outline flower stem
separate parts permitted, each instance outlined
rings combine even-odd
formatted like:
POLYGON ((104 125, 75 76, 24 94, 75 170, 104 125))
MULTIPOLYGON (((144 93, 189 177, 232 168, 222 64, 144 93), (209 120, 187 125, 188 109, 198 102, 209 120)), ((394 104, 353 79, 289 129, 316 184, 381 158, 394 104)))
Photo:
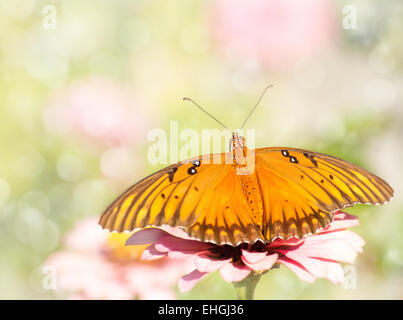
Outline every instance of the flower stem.
POLYGON ((235 288, 238 300, 253 300, 254 298, 254 294, 256 286, 260 279, 261 275, 262 274, 251 273, 250 275, 243 280, 239 282, 234 282, 233 284, 235 288))

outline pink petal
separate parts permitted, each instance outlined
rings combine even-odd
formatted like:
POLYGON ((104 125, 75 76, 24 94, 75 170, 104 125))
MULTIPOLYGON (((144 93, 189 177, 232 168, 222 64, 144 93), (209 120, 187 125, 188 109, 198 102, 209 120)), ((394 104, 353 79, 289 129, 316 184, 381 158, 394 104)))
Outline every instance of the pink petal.
POLYGON ((186 239, 193 239, 180 227, 175 227, 167 225, 163 225, 159 227, 159 228, 176 237, 186 239))
POLYGON ((162 229, 156 228, 146 228, 134 233, 126 242, 126 245, 141 245, 150 243, 154 244, 147 248, 142 258, 146 260, 153 260, 167 255, 171 258, 178 259, 182 259, 203 251, 214 246, 213 244, 201 242, 196 240, 192 240, 176 237, 162 229))
POLYGON ((244 250, 242 250, 242 256, 241 258, 244 264, 254 271, 262 271, 271 269, 273 265, 276 261, 278 257, 277 253, 269 255, 266 254, 266 252, 252 252, 244 250))
POLYGON ((157 250, 161 252, 177 251, 182 252, 189 254, 192 253, 196 253, 207 250, 215 246, 214 244, 208 243, 203 242, 195 240, 190 240, 182 239, 169 235, 159 239, 155 245, 157 250))
MULTIPOLYGON (((214 244, 202 242, 196 240, 186 239, 174 236, 166 231, 158 228, 146 228, 135 233, 127 240, 126 245, 137 245, 153 243, 153 246, 148 248, 144 254, 143 259, 152 260, 163 256, 167 254, 170 258, 179 259, 185 258, 216 246, 214 244)), ((164 229, 169 230, 173 230, 179 233, 184 232, 180 230, 182 229, 164 226, 164 229)))
POLYGON ((194 256, 198 253, 196 253, 192 251, 171 251, 167 252, 168 257, 174 259, 183 259, 188 258, 194 256))
POLYGON ((344 235, 344 239, 358 252, 360 253, 364 251, 363 250, 362 248, 365 244, 365 241, 357 234, 349 230, 345 230, 344 232, 343 230, 344 235))
POLYGON ((156 250, 154 245, 151 245, 145 249, 142 254, 141 259, 143 260, 150 261, 162 258, 167 256, 167 254, 163 252, 160 252, 156 250))
POLYGON ((311 274, 316 278, 321 277, 326 277, 327 273, 327 269, 324 263, 320 260, 312 258, 307 257, 302 254, 298 254, 300 253, 295 251, 291 251, 286 253, 285 252, 286 257, 296 262, 302 266, 311 274))
POLYGON ((315 281, 316 278, 326 278, 335 284, 340 283, 344 281, 344 273, 342 268, 340 264, 335 262, 326 261, 322 261, 318 260, 317 262, 321 264, 321 267, 324 272, 321 274, 313 274, 306 270, 303 265, 295 261, 290 260, 285 257, 280 257, 278 262, 284 265, 294 272, 301 280, 306 281, 311 283, 315 281))
POLYGON ((365 244, 365 242, 359 235, 352 231, 348 230, 343 230, 333 234, 333 237, 338 239, 342 239, 347 242, 358 252, 363 252, 362 248, 365 244))
POLYGON ((346 242, 357 252, 362 252, 362 248, 365 244, 365 242, 360 236, 353 232, 349 230, 339 230, 341 231, 334 232, 324 233, 309 237, 305 240, 310 244, 312 244, 316 242, 318 243, 322 242, 326 240, 341 240, 346 242))
POLYGON ((178 285, 179 288, 181 292, 185 292, 190 290, 196 285, 198 281, 204 277, 207 273, 201 272, 197 271, 199 270, 195 270, 190 273, 184 276, 179 280, 178 285))
POLYGON ((126 244, 127 245, 138 245, 151 244, 157 241, 168 234, 168 233, 160 229, 156 228, 145 228, 147 229, 142 229, 134 233, 131 237, 127 239, 126 244))
POLYGON ((222 260, 212 259, 206 255, 204 254, 200 254, 202 255, 197 255, 195 260, 194 263, 198 271, 203 272, 213 272, 218 270, 223 267, 227 264, 230 263, 231 259, 226 259, 222 260))
POLYGON ((325 263, 327 268, 327 274, 326 278, 335 284, 340 283, 342 283, 344 280, 344 272, 340 264, 335 262, 326 261, 325 263))
MULTIPOLYGON (((356 258, 357 254, 353 247, 347 242, 343 240, 336 239, 332 239, 320 241, 310 241, 308 238, 307 241, 297 249, 292 251, 294 255, 297 254, 303 256, 313 258, 319 258, 350 263, 353 263, 356 258)), ((285 255, 291 257, 289 252, 285 253, 285 255)))
POLYGON ((303 242, 304 244, 305 239, 291 238, 286 240, 278 238, 270 243, 269 248, 273 248, 281 246, 297 246, 302 244, 303 242))
POLYGON ((262 252, 250 251, 242 249, 242 260, 251 263, 255 263, 259 262, 264 259, 267 255, 267 253, 266 251, 262 252))
POLYGON ((296 274, 300 280, 305 281, 311 283, 315 281, 315 277, 312 275, 298 263, 289 259, 286 257, 279 257, 278 262, 282 264, 288 268, 296 274))
POLYGON ((339 230, 357 226, 359 225, 359 221, 358 217, 352 215, 344 214, 346 213, 343 214, 344 218, 339 220, 340 216, 339 215, 336 219, 336 215, 332 223, 325 229, 323 230, 326 232, 339 230))
POLYGON ((338 211, 334 212, 334 220, 338 220, 351 219, 358 219, 358 217, 342 211, 338 211))
POLYGON ((234 266, 234 264, 230 263, 220 269, 219 271, 223 279, 228 282, 236 282, 241 281, 247 277, 250 273, 251 269, 245 266, 234 266))

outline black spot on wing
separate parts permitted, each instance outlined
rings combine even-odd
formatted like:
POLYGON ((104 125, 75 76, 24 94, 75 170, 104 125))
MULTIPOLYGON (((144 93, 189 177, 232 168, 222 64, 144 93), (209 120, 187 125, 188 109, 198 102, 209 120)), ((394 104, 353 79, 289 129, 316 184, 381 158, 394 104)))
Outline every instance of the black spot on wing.
POLYGON ((303 155, 310 160, 315 167, 318 167, 318 163, 317 162, 314 158, 314 155, 304 152, 303 155))
POLYGON ((200 160, 196 160, 192 162, 193 166, 195 167, 199 167, 201 164, 200 160))
POLYGON ((174 177, 174 176, 178 169, 178 167, 174 167, 173 169, 172 167, 172 170, 168 172, 169 178, 169 182, 171 182, 172 184, 174 177))
POLYGON ((299 162, 296 157, 292 156, 289 156, 290 162, 298 164, 296 163, 300 163, 299 162))
POLYGON ((289 157, 289 152, 286 150, 281 150, 282 155, 285 157, 289 157))

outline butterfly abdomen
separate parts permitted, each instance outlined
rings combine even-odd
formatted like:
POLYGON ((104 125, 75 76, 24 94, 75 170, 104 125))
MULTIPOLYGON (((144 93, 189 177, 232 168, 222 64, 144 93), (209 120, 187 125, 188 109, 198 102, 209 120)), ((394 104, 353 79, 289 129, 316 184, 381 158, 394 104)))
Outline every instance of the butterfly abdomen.
POLYGON ((259 183, 255 174, 249 175, 240 175, 243 187, 243 190, 249 206, 250 208, 250 213, 252 217, 254 223, 260 227, 262 226, 263 216, 263 203, 260 191, 259 183))

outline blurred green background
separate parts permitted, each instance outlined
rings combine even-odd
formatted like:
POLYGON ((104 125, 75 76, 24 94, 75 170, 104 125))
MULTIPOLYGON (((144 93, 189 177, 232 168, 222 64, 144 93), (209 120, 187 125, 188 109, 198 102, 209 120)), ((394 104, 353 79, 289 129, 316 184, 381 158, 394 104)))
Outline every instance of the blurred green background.
MULTIPOLYGON (((63 235, 84 217, 97 216, 127 186, 160 168, 147 163, 147 132, 155 127, 169 131, 169 120, 178 120, 180 129, 218 128, 217 124, 190 105, 182 101, 183 96, 192 97, 231 128, 239 126, 267 84, 274 85, 248 123, 248 127, 256 129, 256 147, 277 146, 298 147, 331 154, 356 163, 384 178, 396 191, 396 199, 384 206, 359 206, 346 211, 360 216, 361 225, 354 230, 366 240, 364 251, 357 259, 357 288, 350 290, 321 279, 312 284, 303 283, 287 268, 270 271, 257 286, 256 299, 316 299, 403 298, 403 201, 401 197, 403 176, 402 164, 403 154, 403 3, 399 1, 306 1, 304 6, 295 1, 229 1, 117 0, 64 1, 0 0, 0 151, 0 299, 38 299, 61 298, 56 292, 37 289, 35 272, 50 254, 62 248, 63 235)), ((175 288, 178 299, 231 299, 235 297, 232 286, 215 274, 203 280, 189 293, 181 293, 175 288)))

